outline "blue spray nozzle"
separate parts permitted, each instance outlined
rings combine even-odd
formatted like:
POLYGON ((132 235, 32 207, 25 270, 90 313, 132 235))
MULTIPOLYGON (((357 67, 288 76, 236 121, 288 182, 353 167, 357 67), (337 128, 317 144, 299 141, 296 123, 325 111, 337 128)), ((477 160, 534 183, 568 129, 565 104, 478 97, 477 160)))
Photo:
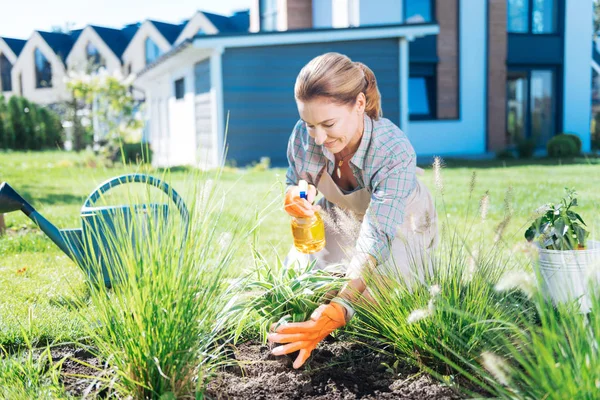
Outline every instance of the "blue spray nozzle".
POLYGON ((305 199, 307 199, 308 185, 308 183, 304 180, 300 180, 299 183, 300 194, 300 198, 305 199))

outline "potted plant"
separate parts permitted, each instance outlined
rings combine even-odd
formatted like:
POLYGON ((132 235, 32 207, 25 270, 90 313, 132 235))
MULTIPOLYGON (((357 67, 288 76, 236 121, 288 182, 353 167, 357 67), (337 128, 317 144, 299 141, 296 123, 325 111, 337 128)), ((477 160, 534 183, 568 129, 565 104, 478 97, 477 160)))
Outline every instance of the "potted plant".
POLYGON ((548 204, 542 208, 541 214, 525 232, 525 238, 530 242, 535 242, 539 250, 539 266, 543 289, 556 304, 577 299, 583 312, 589 312, 590 300, 588 296, 588 280, 600 281, 600 272, 597 267, 600 262, 600 243, 588 239, 589 232, 583 218, 572 209, 578 206, 575 190, 565 188, 566 195, 559 204, 548 204))

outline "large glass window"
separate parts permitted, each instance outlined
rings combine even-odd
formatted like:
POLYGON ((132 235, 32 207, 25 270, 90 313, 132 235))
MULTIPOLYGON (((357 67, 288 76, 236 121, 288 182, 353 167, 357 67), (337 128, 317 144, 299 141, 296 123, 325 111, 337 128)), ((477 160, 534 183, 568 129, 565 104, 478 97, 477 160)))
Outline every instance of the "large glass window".
POLYGON ((409 118, 412 120, 427 119, 434 119, 436 114, 435 109, 436 100, 435 87, 435 76, 410 76, 408 83, 409 118))
POLYGON ((556 19, 555 0, 533 0, 532 28, 534 33, 554 33, 556 30, 556 19))
POLYGON ((260 0, 259 4, 260 14, 260 29, 264 31, 273 31, 277 30, 277 0, 260 0))
POLYGON ((433 11, 432 0, 404 0, 404 19, 407 23, 411 23, 430 22, 433 20, 433 11))
POLYGON ((153 40, 149 37, 147 37, 145 43, 145 47, 146 63, 147 65, 151 63, 156 60, 156 59, 162 55, 162 51, 160 49, 153 40))
POLYGON ((556 30, 556 0, 507 0, 507 31, 510 33, 528 33, 541 34, 554 33, 556 30))
POLYGON ((528 84, 527 73, 521 72, 513 72, 508 74, 507 79, 507 127, 508 143, 516 143, 518 139, 527 137, 526 129, 526 125, 528 104, 527 100, 528 96, 528 84))
POLYGON ((534 139, 538 146, 543 147, 556 132, 556 123, 554 83, 554 72, 550 70, 526 70, 522 71, 509 71, 507 78, 507 128, 508 142, 514 144, 520 139, 529 138, 534 139))
POLYGON ((4 54, 0 54, 0 79, 2 84, 1 88, 3 92, 12 91, 12 84, 11 77, 12 65, 4 54))
POLYGON ((554 106, 553 83, 553 75, 552 71, 545 71, 539 70, 531 72, 530 83, 531 90, 530 97, 531 121, 531 135, 540 145, 544 145, 555 133, 553 106, 554 106))
POLYGON ((52 87, 52 67, 49 61, 39 49, 36 49, 34 53, 35 63, 36 88, 43 88, 52 87))

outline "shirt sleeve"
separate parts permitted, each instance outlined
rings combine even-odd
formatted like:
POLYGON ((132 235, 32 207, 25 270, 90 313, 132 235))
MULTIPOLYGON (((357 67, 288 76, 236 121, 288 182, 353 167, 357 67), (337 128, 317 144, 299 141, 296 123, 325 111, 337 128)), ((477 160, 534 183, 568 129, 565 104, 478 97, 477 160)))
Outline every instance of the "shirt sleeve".
POLYGON ((357 251, 369 254, 375 258, 379 266, 389 258, 391 245, 396 236, 398 228, 403 223, 407 199, 416 185, 416 154, 411 144, 406 140, 400 140, 385 151, 385 157, 375 157, 382 162, 375 166, 371 181, 372 192, 371 201, 362 223, 357 243, 357 251))

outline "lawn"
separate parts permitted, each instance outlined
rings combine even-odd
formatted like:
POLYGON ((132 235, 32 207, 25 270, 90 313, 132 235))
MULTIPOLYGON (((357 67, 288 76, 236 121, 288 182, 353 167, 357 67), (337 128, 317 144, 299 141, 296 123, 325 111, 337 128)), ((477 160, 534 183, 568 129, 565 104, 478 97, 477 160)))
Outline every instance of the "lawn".
MULTIPOLYGON (((510 222, 499 242, 504 253, 520 262, 524 231, 534 211, 543 204, 561 199, 566 186, 577 190, 579 202, 578 211, 591 229, 593 238, 600 224, 600 190, 600 167, 596 160, 577 159, 566 162, 558 160, 542 160, 529 163, 493 161, 480 162, 448 161, 442 172, 442 178, 436 181, 432 167, 424 164, 425 174, 422 179, 429 188, 436 193, 436 204, 440 219, 450 230, 459 227, 460 232, 468 232, 473 222, 478 220, 480 200, 487 192, 489 199, 486 218, 477 236, 470 235, 465 239, 467 243, 481 241, 493 246, 498 226, 510 215, 510 222)), ((8 231, 0 240, 0 344, 10 355, 27 342, 35 346, 69 342, 80 342, 87 333, 81 317, 81 300, 89 296, 83 275, 77 266, 65 255, 20 212, 5 215, 8 231)), ((107 167, 92 155, 57 152, 29 153, 0 153, 0 182, 6 181, 44 216, 60 228, 80 227, 80 208, 88 194, 100 183, 111 177, 136 171, 135 167, 107 167)), ((258 233, 258 249, 270 263, 275 263, 276 255, 283 257, 292 244, 288 217, 281 208, 285 169, 226 168, 219 179, 224 209, 224 218, 242 218, 242 223, 251 223, 259 212, 261 218, 258 233)), ((142 171, 163 177, 189 202, 192 195, 189 170, 185 169, 166 171, 147 168, 142 171)), ((236 251, 239 274, 252 264, 250 240, 245 240, 236 251)), ((202 180, 215 179, 213 171, 196 177, 202 180)), ((93 304, 89 303, 89 313, 94 313, 93 304)))

